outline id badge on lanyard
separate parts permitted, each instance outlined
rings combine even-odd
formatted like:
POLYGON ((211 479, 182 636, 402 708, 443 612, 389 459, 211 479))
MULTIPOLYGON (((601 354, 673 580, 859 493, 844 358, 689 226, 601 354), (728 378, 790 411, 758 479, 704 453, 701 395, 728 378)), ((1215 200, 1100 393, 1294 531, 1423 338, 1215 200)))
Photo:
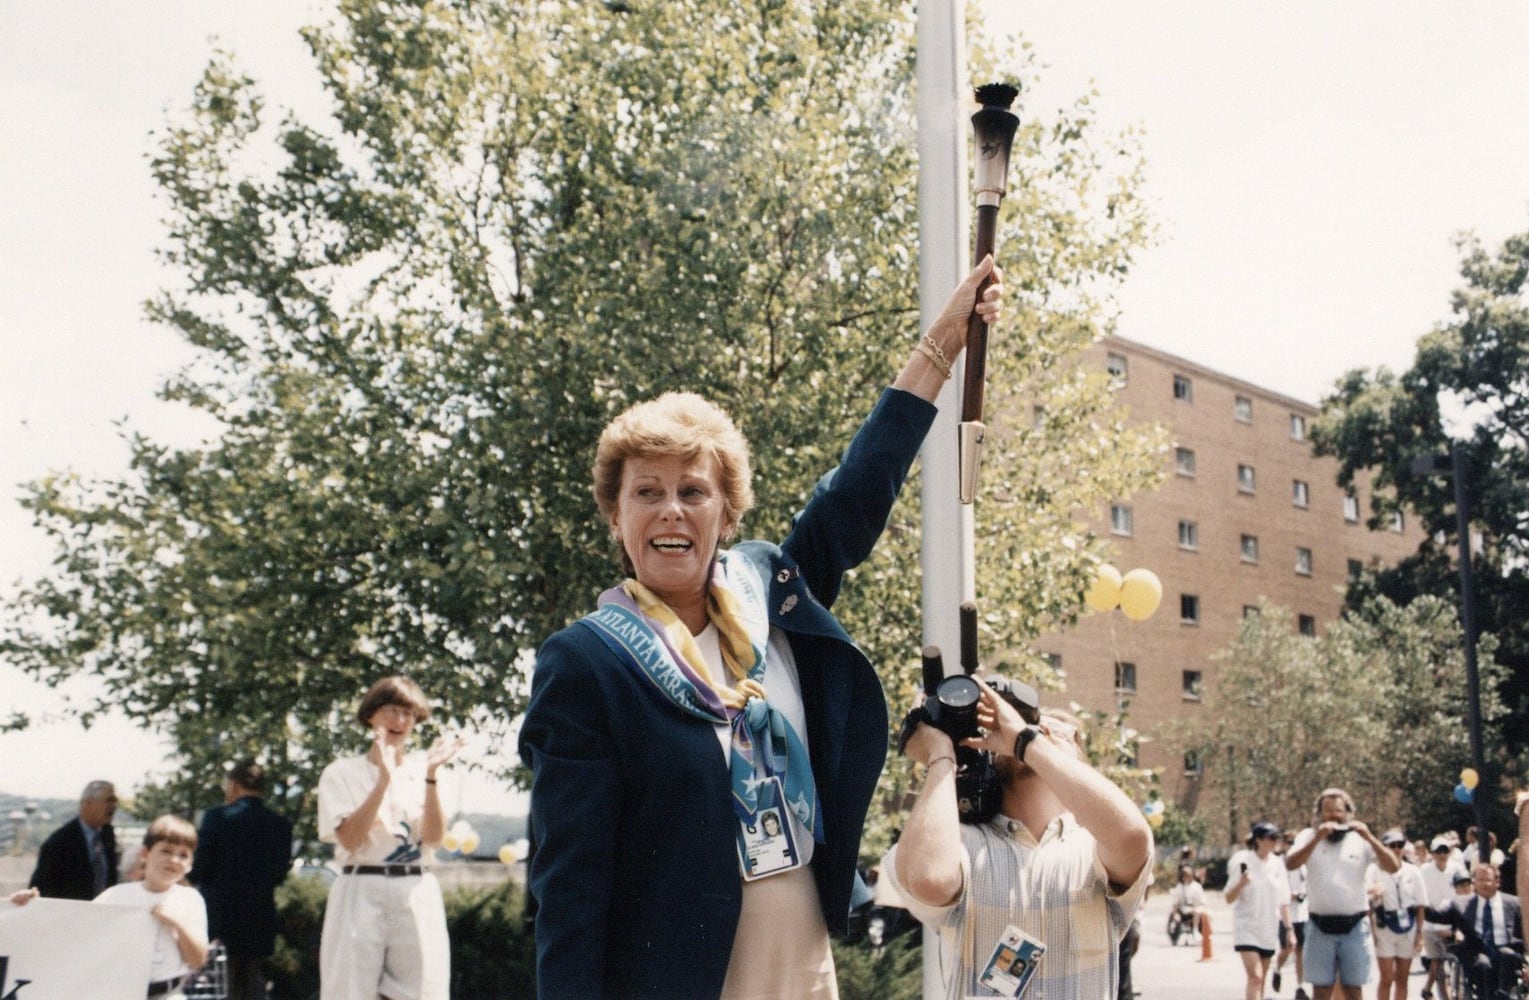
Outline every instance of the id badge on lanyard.
POLYGON ((1031 981, 1046 950, 1044 943, 1009 924, 993 951, 978 980, 981 985, 1004 997, 1021 997, 1031 981))
POLYGON ((760 784, 758 801, 760 806, 751 821, 738 819, 736 842, 742 875, 745 881, 751 881, 797 869, 803 865, 796 843, 790 817, 786 810, 782 786, 779 777, 770 777, 760 784))

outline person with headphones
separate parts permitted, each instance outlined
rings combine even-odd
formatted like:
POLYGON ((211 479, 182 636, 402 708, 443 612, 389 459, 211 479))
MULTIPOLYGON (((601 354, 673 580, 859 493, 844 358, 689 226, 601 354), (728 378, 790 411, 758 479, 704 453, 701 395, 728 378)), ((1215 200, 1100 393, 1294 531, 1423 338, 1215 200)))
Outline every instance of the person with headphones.
POLYGON ((1387 874, 1397 872, 1400 860, 1362 821, 1355 819, 1353 799, 1341 788, 1329 787, 1319 794, 1314 809, 1314 826, 1303 830, 1285 856, 1286 869, 1293 871, 1305 864, 1308 876, 1307 899, 1309 918, 1303 952, 1305 971, 1314 989, 1315 1000, 1328 1000, 1335 994, 1348 1000, 1361 1000, 1361 989, 1369 980, 1375 959, 1368 920, 1369 903, 1365 875, 1371 863, 1387 874))

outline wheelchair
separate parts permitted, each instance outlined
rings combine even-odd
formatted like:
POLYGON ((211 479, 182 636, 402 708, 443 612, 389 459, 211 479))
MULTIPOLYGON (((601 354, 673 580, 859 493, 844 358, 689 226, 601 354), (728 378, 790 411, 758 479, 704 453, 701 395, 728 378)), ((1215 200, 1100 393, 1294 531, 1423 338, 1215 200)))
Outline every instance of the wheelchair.
POLYGON ((1166 930, 1171 944, 1176 945, 1181 943, 1192 944, 1197 941, 1197 914, 1195 908, 1175 906, 1169 910, 1166 930))
POLYGON ((1518 958, 1500 963, 1496 968, 1483 969, 1476 977, 1470 974, 1456 949, 1451 948, 1444 960, 1444 969, 1441 973, 1448 983, 1452 1000, 1529 1000, 1529 992, 1517 971, 1522 961, 1518 958))

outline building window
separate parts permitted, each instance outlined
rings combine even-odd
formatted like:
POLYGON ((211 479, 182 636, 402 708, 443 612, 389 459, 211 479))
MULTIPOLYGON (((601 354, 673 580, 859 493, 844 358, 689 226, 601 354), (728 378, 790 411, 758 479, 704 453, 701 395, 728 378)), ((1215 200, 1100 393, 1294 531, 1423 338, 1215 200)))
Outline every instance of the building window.
POLYGON ((1309 576, 1312 574, 1312 552, 1310 548, 1298 547, 1296 551, 1295 572, 1300 575, 1309 576))
POLYGON ((1175 451, 1175 462, 1176 472, 1180 475, 1191 477, 1196 476, 1196 469, 1195 452, 1191 449, 1179 447, 1175 451))
POLYGON ((1114 382, 1121 385, 1125 384, 1128 378, 1128 359, 1123 355, 1115 353, 1108 353, 1106 361, 1106 369, 1109 375, 1114 382))
POLYGON ((1036 430, 1040 430, 1044 429, 1046 423, 1047 411, 1043 406, 1035 405, 1032 409, 1032 428, 1036 430))
POLYGON ((1182 688, 1184 701, 1200 701, 1202 689, 1202 672, 1197 670, 1183 670, 1182 675, 1182 688))
POLYGON ((1316 624, 1314 616, 1307 614, 1298 614, 1298 631, 1302 636, 1315 637, 1316 633, 1316 624))
POLYGON ((1293 505, 1299 508, 1305 509, 1309 507, 1309 483, 1299 480, 1293 480, 1292 485, 1292 501, 1293 505))
POLYGON ((1178 543, 1180 548, 1190 550, 1198 550, 1198 530, 1196 522, 1188 520, 1179 520, 1178 525, 1178 543))
POLYGON ((1063 662, 1061 654, 1055 653, 1046 653, 1042 655, 1048 664, 1051 670, 1059 676, 1063 675, 1063 662))
POLYGON ((1133 520, 1132 509, 1129 505, 1111 504, 1110 509, 1111 530, 1113 534, 1128 536, 1133 534, 1133 520))
POLYGON ((1296 414, 1290 414, 1290 436, 1292 440, 1300 441, 1304 441, 1306 436, 1306 422, 1304 416, 1296 414))
POLYGON ((1197 595, 1187 594, 1181 594, 1180 602, 1181 606, 1180 616, 1183 623, 1190 624, 1198 624, 1200 619, 1200 602, 1197 595))
POLYGON ((1243 534, 1241 537, 1240 544, 1241 558, 1243 562, 1255 564, 1259 562, 1258 541, 1257 536, 1243 534))
POLYGON ((1359 505, 1357 497, 1354 493, 1350 492, 1343 497, 1343 514, 1345 522, 1356 523, 1359 521, 1359 505))
POLYGON ((1173 378, 1173 391, 1174 399, 1185 403, 1193 401, 1193 390, 1192 381, 1187 377, 1176 374, 1173 378))
POLYGON ((1399 510, 1393 513, 1390 526, 1391 531, 1397 533, 1402 533, 1405 527, 1404 516, 1403 512, 1399 510))
POLYGON ((1363 565, 1361 561, 1357 559, 1347 559, 1348 577, 1352 580, 1356 580, 1363 574, 1363 565))
POLYGON ((1136 664, 1127 662, 1115 662, 1115 688, 1118 693, 1134 693, 1137 691, 1136 664))
POLYGON ((1252 410, 1253 404, 1250 398, 1242 396, 1236 396, 1234 403, 1234 414, 1237 421, 1247 423, 1252 422, 1252 410))
POLYGON ((1186 777, 1198 777, 1203 775, 1203 760, 1198 750, 1187 750, 1184 755, 1184 772, 1186 777))
POLYGON ((1242 610, 1242 615, 1244 619, 1260 614, 1258 605, 1243 605, 1242 610))
POLYGON ((1237 474, 1239 492, 1254 493, 1256 489, 1255 471, 1251 466, 1239 464, 1237 474))

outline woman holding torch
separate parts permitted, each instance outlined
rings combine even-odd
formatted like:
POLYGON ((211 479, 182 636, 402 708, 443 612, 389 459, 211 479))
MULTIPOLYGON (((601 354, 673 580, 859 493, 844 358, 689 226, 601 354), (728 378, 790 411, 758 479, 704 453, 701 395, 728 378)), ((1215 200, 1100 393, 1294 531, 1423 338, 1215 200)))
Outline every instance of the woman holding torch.
POLYGON ((594 496, 619 551, 627 580, 601 596, 598 611, 552 636, 539 651, 519 751, 532 772, 530 888, 536 902, 537 980, 541 997, 832 997, 837 995, 828 931, 846 926, 863 821, 885 757, 888 727, 884 697, 875 670, 830 613, 844 574, 870 554, 935 413, 934 401, 965 343, 969 315, 991 323, 1000 313, 999 273, 988 256, 961 283, 859 430, 837 469, 823 480, 781 544, 750 541, 724 549, 752 502, 748 445, 725 412, 696 395, 673 392, 629 408, 602 433, 594 468, 594 496), (776 862, 749 861, 767 809, 785 817, 776 862))

